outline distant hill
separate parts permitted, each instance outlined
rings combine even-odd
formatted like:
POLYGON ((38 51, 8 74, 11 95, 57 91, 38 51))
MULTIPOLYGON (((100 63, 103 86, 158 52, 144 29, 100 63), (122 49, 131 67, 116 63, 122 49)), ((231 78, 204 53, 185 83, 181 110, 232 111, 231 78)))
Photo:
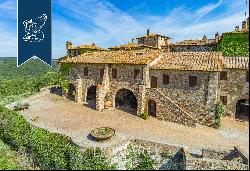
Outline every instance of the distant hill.
POLYGON ((57 65, 57 60, 53 60, 52 63, 52 67, 49 66, 42 62, 41 60, 37 59, 32 59, 25 63, 19 67, 17 67, 16 58, 14 57, 0 57, 0 79, 3 78, 10 79, 14 78, 27 77, 31 77, 43 75, 47 73, 48 72, 53 72, 58 71, 59 67, 58 63, 57 65))

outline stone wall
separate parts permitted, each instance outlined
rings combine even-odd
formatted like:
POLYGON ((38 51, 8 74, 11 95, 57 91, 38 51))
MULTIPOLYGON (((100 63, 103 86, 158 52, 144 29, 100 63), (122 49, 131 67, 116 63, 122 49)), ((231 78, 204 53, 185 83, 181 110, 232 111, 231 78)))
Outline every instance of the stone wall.
POLYGON ((177 52, 192 51, 196 51, 200 52, 209 51, 213 51, 214 47, 214 45, 173 45, 170 47, 170 51, 173 52, 177 52))
POLYGON ((220 96, 227 96, 227 103, 226 107, 229 115, 234 116, 236 111, 236 105, 238 100, 245 99, 249 99, 249 82, 246 81, 246 70, 227 69, 228 70, 224 70, 227 71, 227 80, 219 80, 219 84, 220 96))
POLYGON ((201 123, 205 124, 212 127, 214 120, 214 104, 217 98, 217 92, 216 94, 217 87, 218 73, 214 72, 188 71, 179 71, 157 70, 151 70, 149 75, 157 77, 157 82, 158 90, 170 99, 176 104, 189 113, 192 117, 197 119, 201 123), (189 75, 196 76, 198 78, 197 82, 197 86, 193 87, 189 87, 189 75), (169 84, 163 86, 163 74, 169 75, 169 84))
POLYGON ((177 123, 188 126, 195 127, 197 122, 195 118, 193 118, 190 114, 185 111, 180 107, 173 102, 167 97, 159 91, 157 89, 149 88, 148 88, 146 92, 145 107, 146 112, 147 110, 147 102, 150 100, 154 100, 156 104, 156 118, 160 120, 164 120, 177 123))

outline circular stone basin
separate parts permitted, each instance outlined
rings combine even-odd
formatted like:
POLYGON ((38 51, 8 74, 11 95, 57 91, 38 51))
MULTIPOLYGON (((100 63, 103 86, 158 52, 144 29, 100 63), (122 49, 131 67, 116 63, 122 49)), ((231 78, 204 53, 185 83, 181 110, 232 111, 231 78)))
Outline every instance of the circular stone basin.
POLYGON ((92 136, 98 141, 102 141, 110 139, 114 134, 115 136, 115 130, 111 128, 107 127, 99 127, 101 128, 97 128, 91 131, 90 135, 91 133, 91 137, 92 136))

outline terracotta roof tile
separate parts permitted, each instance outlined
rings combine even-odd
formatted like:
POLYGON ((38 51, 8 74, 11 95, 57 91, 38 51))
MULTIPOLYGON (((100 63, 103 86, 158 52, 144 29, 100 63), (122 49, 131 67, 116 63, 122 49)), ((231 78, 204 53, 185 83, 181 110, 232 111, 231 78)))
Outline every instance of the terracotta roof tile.
POLYGON ((160 51, 154 50, 144 50, 142 51, 104 51, 89 53, 85 53, 75 57, 67 57, 60 61, 60 63, 83 63, 102 64, 147 64, 157 57, 160 53, 160 51))
POLYGON ((168 52, 170 53, 165 53, 159 61, 150 68, 154 69, 158 69, 177 70, 187 70, 212 71, 219 71, 222 69, 223 65, 223 57, 220 53, 212 52, 168 52))
POLYGON ((224 57, 224 68, 231 69, 248 69, 249 65, 249 57, 224 57))

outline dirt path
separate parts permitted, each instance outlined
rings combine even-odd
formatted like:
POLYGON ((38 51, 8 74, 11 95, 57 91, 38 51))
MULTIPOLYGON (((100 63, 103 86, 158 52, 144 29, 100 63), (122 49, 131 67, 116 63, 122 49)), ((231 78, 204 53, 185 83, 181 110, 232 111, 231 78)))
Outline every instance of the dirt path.
POLYGON ((110 146, 125 140, 136 138, 154 141, 164 143, 176 144, 188 146, 192 150, 199 150, 202 148, 229 149, 233 149, 233 146, 238 145, 247 153, 249 153, 249 148, 248 144, 249 140, 249 122, 240 122, 230 118, 223 118, 222 123, 223 127, 219 130, 200 125, 196 128, 188 127, 173 123, 158 120, 155 118, 150 117, 147 121, 140 118, 116 109, 111 109, 100 112, 89 108, 77 103, 67 100, 55 95, 47 95, 30 101, 30 108, 23 112, 24 116, 33 124, 40 127, 45 128, 51 131, 62 133, 72 137, 73 140, 80 145, 99 146, 110 146), (94 141, 88 136, 91 130, 103 126, 108 126, 114 128, 116 131, 116 137, 111 140, 107 143, 99 143, 94 141), (31 121, 36 117, 40 118, 36 121, 31 121))

